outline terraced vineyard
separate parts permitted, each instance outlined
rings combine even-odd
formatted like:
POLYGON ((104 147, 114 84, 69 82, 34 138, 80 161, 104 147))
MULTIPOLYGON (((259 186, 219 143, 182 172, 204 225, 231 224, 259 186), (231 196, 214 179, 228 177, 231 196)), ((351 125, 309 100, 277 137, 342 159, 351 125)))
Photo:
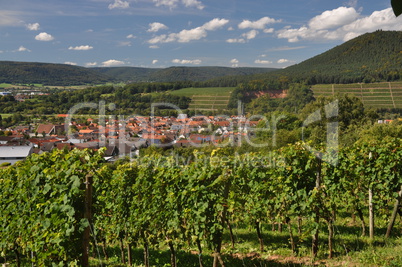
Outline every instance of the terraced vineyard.
POLYGON ((360 98, 365 106, 377 108, 402 108, 402 82, 384 82, 380 83, 372 83, 364 84, 366 83, 344 84, 322 84, 311 86, 315 96, 321 96, 319 95, 328 96, 335 95, 336 93, 347 94, 351 94, 356 96, 360 98))
POLYGON ((223 110, 227 109, 227 105, 228 105, 231 93, 234 88, 230 87, 217 87, 215 88, 186 88, 171 92, 171 94, 181 96, 186 96, 191 98, 192 100, 189 106, 189 110, 206 111, 214 111, 223 110))

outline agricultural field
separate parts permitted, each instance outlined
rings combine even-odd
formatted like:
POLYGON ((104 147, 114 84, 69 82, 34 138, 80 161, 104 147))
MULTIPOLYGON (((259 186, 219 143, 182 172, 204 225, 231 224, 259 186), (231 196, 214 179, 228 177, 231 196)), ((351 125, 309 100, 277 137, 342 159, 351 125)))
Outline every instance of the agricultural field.
POLYGON ((256 153, 232 156, 230 150, 214 149, 210 154, 198 153, 186 164, 175 163, 175 157, 158 155, 116 165, 108 165, 103 162, 103 151, 63 150, 35 155, 18 165, 0 169, 0 193, 1 223, 8 226, 0 229, 0 263, 8 263, 12 266, 52 266, 60 263, 71 266, 206 266, 238 266, 402 266, 401 222, 395 209, 399 204, 402 183, 399 179, 402 169, 397 163, 402 159, 401 139, 388 139, 359 143, 339 151, 339 165, 318 159, 301 144, 290 145, 272 153, 272 158, 256 153))
POLYGON ((206 95, 211 96, 224 96, 229 97, 231 93, 235 88, 233 87, 216 87, 200 88, 196 88, 190 87, 192 88, 185 88, 177 90, 170 92, 170 94, 178 96, 184 96, 188 97, 197 96, 204 96, 206 95))
POLYGON ((350 94, 354 95, 362 100, 363 104, 368 107, 379 108, 402 108, 402 82, 384 82, 380 83, 368 83, 340 84, 320 84, 312 86, 313 91, 315 96, 331 96, 337 93, 346 94, 350 94))
POLYGON ((233 87, 212 87, 210 88, 186 88, 171 92, 172 95, 181 96, 185 96, 191 98, 192 100, 189 106, 190 110, 204 111, 209 110, 222 110, 226 109, 229 102, 230 97, 231 93, 234 89, 233 87))

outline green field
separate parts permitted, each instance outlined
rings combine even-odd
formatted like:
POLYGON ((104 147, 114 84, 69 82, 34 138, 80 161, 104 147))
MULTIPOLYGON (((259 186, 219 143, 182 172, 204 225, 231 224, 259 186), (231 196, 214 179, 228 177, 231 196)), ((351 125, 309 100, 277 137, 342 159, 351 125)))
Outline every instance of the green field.
POLYGON ((364 105, 369 107, 380 108, 402 108, 402 82, 383 82, 381 83, 370 83, 366 84, 362 83, 348 84, 320 84, 312 86, 313 91, 315 96, 331 96, 337 93, 346 94, 351 94, 361 99, 364 105))
POLYGON ((177 90, 170 92, 171 95, 182 96, 190 97, 190 98, 196 95, 201 96, 225 96, 230 97, 231 92, 234 90, 234 87, 212 87, 208 88, 185 88, 178 90, 177 90))
POLYGON ((234 89, 234 87, 213 87, 209 88, 186 88, 170 92, 172 95, 190 97, 192 100, 189 106, 189 110, 205 111, 209 110, 210 111, 214 111, 227 109, 227 107, 230 97, 231 93, 234 89))

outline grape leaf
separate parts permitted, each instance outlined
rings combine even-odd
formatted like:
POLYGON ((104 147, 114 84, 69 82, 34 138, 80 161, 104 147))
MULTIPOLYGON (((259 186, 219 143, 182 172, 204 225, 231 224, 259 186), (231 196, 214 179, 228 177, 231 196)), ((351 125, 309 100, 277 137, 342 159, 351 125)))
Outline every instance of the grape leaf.
POLYGON ((394 12, 395 16, 397 16, 397 17, 402 14, 402 0, 391 0, 391 5, 394 12))

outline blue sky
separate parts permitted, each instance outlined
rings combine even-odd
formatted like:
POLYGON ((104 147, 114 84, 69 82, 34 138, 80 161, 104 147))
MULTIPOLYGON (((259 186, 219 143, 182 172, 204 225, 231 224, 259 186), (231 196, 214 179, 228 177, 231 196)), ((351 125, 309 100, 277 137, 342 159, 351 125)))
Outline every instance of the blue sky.
POLYGON ((173 66, 202 66, 269 67, 282 68, 297 63, 324 52, 359 35, 379 29, 388 30, 402 30, 402 16, 396 19, 390 7, 390 0, 378 1, 348 0, 344 1, 326 0, 199 0, 27 0, 3 1, 0 4, 0 60, 59 63, 64 63, 88 67, 95 66, 129 66, 159 68, 173 66))

